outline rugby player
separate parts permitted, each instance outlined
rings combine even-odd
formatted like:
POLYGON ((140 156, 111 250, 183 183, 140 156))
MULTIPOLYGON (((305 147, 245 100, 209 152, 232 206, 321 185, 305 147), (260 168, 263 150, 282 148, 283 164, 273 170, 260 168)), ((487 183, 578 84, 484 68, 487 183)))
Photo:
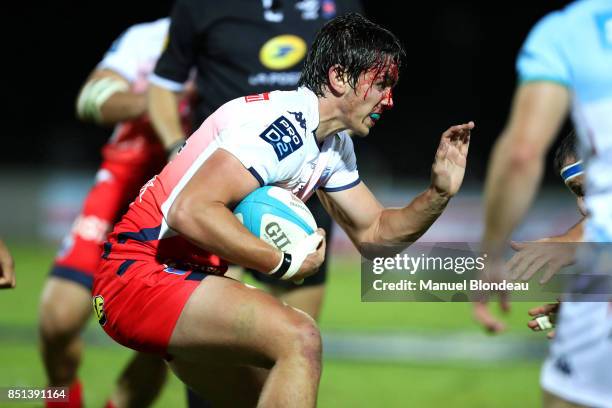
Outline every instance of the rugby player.
MULTIPOLYGON (((39 328, 41 337, 41 351, 49 386, 68 386, 70 390, 69 406, 80 407, 83 403, 81 384, 77 376, 82 354, 82 342, 80 334, 92 314, 91 293, 93 277, 101 258, 102 246, 107 234, 144 183, 161 169, 166 162, 166 154, 150 124, 147 114, 146 92, 149 76, 161 52, 170 21, 165 18, 152 22, 133 26, 116 39, 104 57, 87 79, 78 96, 77 113, 80 119, 102 125, 116 125, 113 134, 102 150, 102 163, 97 173, 95 183, 84 201, 82 210, 60 248, 45 284, 41 300, 39 328)), ((162 358, 138 353, 129 363, 120 377, 108 403, 108 407, 145 406, 154 400, 165 380, 167 369, 162 358)), ((184 125, 189 126, 188 104, 183 103, 181 110, 184 125)), ((46 401, 47 406, 66 406, 66 403, 46 401)))
MULTIPOLYGON (((600 406, 601 401, 612 401, 612 388, 610 388, 610 376, 605 374, 611 361, 601 356, 597 345, 602 343, 605 339, 598 321, 601 315, 609 313, 609 306, 604 302, 572 302, 565 301, 561 303, 547 304, 529 310, 529 314, 535 317, 527 324, 533 331, 543 330, 536 317, 544 315, 554 324, 561 319, 560 336, 556 337, 554 330, 547 333, 547 337, 554 339, 548 356, 544 363, 541 376, 541 385, 543 389, 543 406, 547 408, 600 406)), ((581 220, 562 235, 538 240, 535 244, 523 243, 515 247, 518 251, 509 262, 509 269, 513 276, 524 276, 527 280, 537 269, 545 268, 544 280, 575 260, 574 250, 560 245, 558 251, 548 245, 540 245, 536 243, 567 243, 581 241, 586 217, 586 209, 584 205, 584 174, 582 161, 578 159, 575 134, 572 132, 563 139, 555 154, 555 168, 576 198, 579 211, 583 216, 581 220)))
POLYGON ((363 138, 393 104, 392 89, 398 78, 403 50, 395 35, 355 13, 331 19, 320 31, 309 51, 297 90, 272 92, 238 98, 223 105, 190 137, 172 161, 143 188, 105 243, 104 258, 94 278, 94 303, 101 326, 117 342, 137 350, 163 355, 176 375, 191 388, 219 406, 315 406, 321 370, 321 342, 318 327, 308 315, 286 305, 266 293, 222 276, 229 261, 284 280, 297 281, 314 274, 324 259, 325 241, 322 229, 305 239, 290 254, 281 252, 249 233, 230 211, 246 195, 262 185, 276 185, 289 190, 305 201, 316 189, 325 206, 361 251, 369 243, 410 243, 419 238, 440 215, 463 181, 472 122, 452 127, 444 132, 433 163, 431 185, 402 209, 385 209, 359 178, 351 138, 343 129, 363 138))
MULTIPOLYGON (((609 209, 612 203, 612 180, 610 176, 612 157, 612 124, 609 113, 612 108, 612 77, 609 73, 612 65, 612 38, 609 34, 612 23, 612 4, 607 0, 586 0, 572 3, 564 9, 547 15, 533 28, 521 50, 517 63, 520 82, 515 94, 509 120, 493 150, 485 190, 485 229, 482 248, 493 258, 490 272, 501 271, 501 255, 505 242, 523 217, 533 198, 540 180, 546 153, 563 122, 571 105, 573 123, 582 146, 581 150, 585 168, 585 205, 589 215, 584 225, 584 240, 588 242, 610 242, 612 237, 612 220, 609 209)), ((612 407, 609 391, 612 387, 610 371, 612 352, 612 313, 608 302, 595 303, 575 303, 570 307, 562 306, 557 336, 566 331, 563 346, 552 351, 551 356, 569 346, 574 353, 556 359, 554 365, 556 381, 547 382, 543 376, 543 387, 561 398, 578 405, 612 407), (577 384, 586 379, 591 389, 580 394, 569 391, 572 383, 577 384), (589 368, 584 368, 586 359, 594 364, 589 368)), ((598 262, 598 256, 577 258, 581 269, 610 275, 607 264, 598 262)), ((481 304, 477 309, 476 317, 488 330, 497 331, 504 327, 481 304)))
POLYGON ((16 283, 14 269, 14 261, 8 249, 2 240, 0 240, 0 289, 7 288, 14 288, 16 283))
MULTIPOLYGON (((150 79, 149 103, 151 119, 160 138, 168 149, 181 147, 186 134, 179 125, 176 92, 181 92, 191 68, 195 67, 199 99, 194 109, 194 122, 199 126, 204 120, 224 103, 245 95, 263 93, 272 90, 295 90, 308 47, 323 24, 336 15, 361 11, 361 3, 356 0, 316 1, 261 1, 245 2, 233 0, 221 2, 210 0, 178 0, 173 7, 168 44, 161 56, 150 79)), ((326 259, 317 273, 309 277, 300 285, 287 281, 274 280, 263 274, 251 270, 247 271, 269 291, 287 303, 302 310, 317 319, 321 311, 328 263, 326 259)), ((331 218, 314 195, 306 203, 319 226, 326 230, 331 240, 331 218)), ((241 271, 235 267, 231 272, 232 276, 239 277, 241 271)))

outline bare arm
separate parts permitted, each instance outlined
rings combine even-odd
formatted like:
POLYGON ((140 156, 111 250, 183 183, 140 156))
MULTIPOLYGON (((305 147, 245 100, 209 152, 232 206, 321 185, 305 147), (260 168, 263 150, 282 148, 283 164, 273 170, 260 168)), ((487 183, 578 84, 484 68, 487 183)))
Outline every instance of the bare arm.
POLYGON ((483 239, 484 249, 493 252, 501 251, 504 242, 522 219, 534 197, 536 189, 539 184, 543 170, 545 155, 560 127, 568 109, 570 97, 568 89, 558 84, 549 82, 534 82, 520 86, 515 95, 509 122, 495 145, 490 161, 485 187, 485 231, 483 239))
POLYGON ((384 208, 363 182, 353 188, 344 191, 329 193, 318 191, 318 195, 326 209, 347 234, 360 253, 366 251, 367 244, 383 244, 412 243, 422 236, 443 211, 450 197, 441 195, 431 188, 418 195, 405 207, 400 209, 390 208, 384 208))
POLYGON ((179 95, 169 90, 154 84, 150 84, 148 94, 148 104, 149 114, 154 128, 161 142, 166 150, 170 149, 186 138, 182 127, 179 112, 179 95))
POLYGON ((362 183, 350 189, 331 193, 317 192, 327 210, 343 228, 357 248, 363 253, 367 244, 381 244, 412 243, 423 235, 444 210, 448 202, 458 191, 463 179, 469 145, 470 131, 475 125, 471 123, 451 127, 443 134, 432 168, 432 182, 430 187, 411 201, 408 205, 400 209, 385 209, 367 187, 362 183))
MULTIPOLYGON (((238 220, 230 210, 248 194, 259 186, 257 180, 248 172, 237 158, 227 151, 220 149, 213 153, 204 163, 179 194, 170 209, 167 222, 170 227, 200 247, 233 263, 265 273, 269 273, 277 268, 281 261, 282 252, 251 234, 238 220)), ((298 280, 315 273, 324 259, 325 247, 324 240, 318 239, 316 243, 322 242, 314 252, 307 248, 306 255, 299 260, 294 256, 292 263, 298 261, 296 273, 291 275, 289 279, 298 280)))
MULTIPOLYGON (((501 259, 504 243, 524 216, 533 199, 542 175, 546 153, 560 127, 568 109, 570 98, 569 91, 561 85, 550 82, 531 82, 518 87, 514 97, 509 121, 495 145, 490 159, 484 193, 485 205, 485 229, 482 241, 482 250, 490 254, 485 279, 492 280, 500 279, 503 263, 501 259)), ((474 303, 474 318, 489 331, 496 333, 505 330, 505 325, 490 313, 485 300, 474 303)), ((509 305, 506 293, 501 293, 500 298, 502 310, 509 311, 509 305)), ((539 264, 529 263, 526 273, 532 276, 539 268, 539 264)))
POLYGON ((249 233, 228 208, 234 206, 244 197, 259 186, 255 179, 234 156, 224 150, 218 150, 205 162, 187 184, 171 206, 168 216, 168 223, 171 228, 199 246, 234 263, 263 272, 271 271, 280 261, 280 251, 249 233))
POLYGON ((131 92, 129 83, 124 77, 109 69, 96 70, 90 75, 80 91, 77 100, 77 114, 81 120, 95 122, 104 125, 113 125, 119 122, 135 119, 143 115, 146 111, 146 94, 131 92), (111 89, 108 87, 117 87, 116 89, 120 89, 110 94, 99 107, 97 113, 92 112, 91 104, 95 104, 95 99, 103 95, 106 90, 111 89), (92 87, 101 86, 103 89, 91 94, 92 87), (120 83, 124 87, 119 87, 120 83), (94 98, 91 100, 86 100, 89 98, 94 98))

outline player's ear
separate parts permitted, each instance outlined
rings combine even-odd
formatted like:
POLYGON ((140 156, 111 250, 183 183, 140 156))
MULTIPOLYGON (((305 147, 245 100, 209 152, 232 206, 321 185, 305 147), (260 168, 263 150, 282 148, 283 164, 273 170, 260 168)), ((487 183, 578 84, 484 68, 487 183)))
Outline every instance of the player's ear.
POLYGON ((330 67, 328 71, 328 79, 330 90, 334 95, 343 95, 350 87, 348 83, 348 79, 345 71, 343 67, 337 64, 330 67))

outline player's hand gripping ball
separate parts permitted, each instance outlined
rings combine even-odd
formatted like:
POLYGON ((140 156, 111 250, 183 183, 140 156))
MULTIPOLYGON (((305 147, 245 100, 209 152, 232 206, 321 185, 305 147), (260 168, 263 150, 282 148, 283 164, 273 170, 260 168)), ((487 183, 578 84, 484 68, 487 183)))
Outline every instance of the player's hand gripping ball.
POLYGON ((298 243, 316 231, 317 225, 310 211, 302 201, 290 192, 281 188, 272 186, 266 186, 255 190, 244 198, 234 210, 234 214, 251 233, 284 252, 291 252, 298 243))

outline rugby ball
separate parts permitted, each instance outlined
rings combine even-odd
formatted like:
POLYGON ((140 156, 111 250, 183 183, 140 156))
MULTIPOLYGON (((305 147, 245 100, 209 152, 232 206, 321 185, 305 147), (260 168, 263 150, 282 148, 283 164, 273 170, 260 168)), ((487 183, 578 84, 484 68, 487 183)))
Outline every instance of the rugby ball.
POLYGON ((316 231, 317 225, 311 213, 305 204, 291 192, 278 187, 266 186, 257 189, 245 197, 234 210, 234 214, 247 229, 256 236, 273 246, 284 252, 291 251, 295 245, 309 235, 316 231))

